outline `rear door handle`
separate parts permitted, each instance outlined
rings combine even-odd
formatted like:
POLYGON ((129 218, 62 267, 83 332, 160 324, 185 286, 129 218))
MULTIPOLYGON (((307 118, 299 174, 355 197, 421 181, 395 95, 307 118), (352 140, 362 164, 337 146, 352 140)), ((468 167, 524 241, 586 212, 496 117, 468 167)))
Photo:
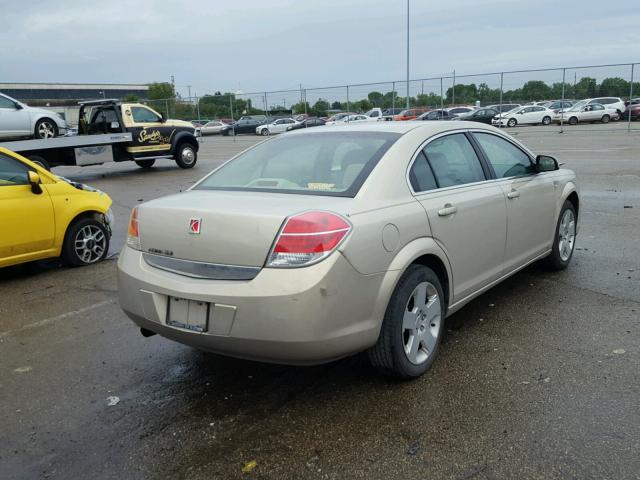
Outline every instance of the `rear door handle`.
POLYGON ((457 211, 457 207, 453 206, 452 205, 447 203, 443 206, 445 207, 439 210, 438 211, 438 215, 441 216, 447 216, 455 214, 457 211))
POLYGON ((520 197, 520 192, 514 189, 507 193, 507 198, 512 199, 514 199, 520 197))

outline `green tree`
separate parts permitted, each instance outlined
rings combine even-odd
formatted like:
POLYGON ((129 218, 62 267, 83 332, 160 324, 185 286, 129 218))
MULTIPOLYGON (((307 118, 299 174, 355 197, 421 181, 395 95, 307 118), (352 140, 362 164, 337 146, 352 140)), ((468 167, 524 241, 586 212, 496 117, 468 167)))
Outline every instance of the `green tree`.
POLYGON ((331 103, 331 109, 336 110, 343 110, 343 106, 340 101, 335 101, 331 103))
POLYGON ((312 113, 316 116, 321 116, 319 117, 327 116, 327 111, 329 108, 329 104, 326 100, 320 99, 319 100, 315 102, 311 109, 312 113))
POLYGON ((159 99, 166 99, 175 98, 175 93, 172 84, 165 82, 156 82, 149 84, 148 97, 150 100, 159 99))
POLYGON ((454 100, 456 104, 473 103, 478 97, 478 90, 477 86, 473 83, 469 84, 457 84, 453 87, 448 88, 446 94, 446 103, 452 103, 454 100), (454 93, 454 87, 455 89, 455 96, 454 93))
POLYGON ((599 86, 598 91, 598 95, 605 96, 611 96, 624 97, 629 95, 630 85, 628 81, 618 77, 614 77, 610 78, 605 78, 599 86))
POLYGON ((551 89, 544 81, 538 80, 530 80, 524 84, 521 90, 522 94, 523 100, 537 101, 549 99, 551 96, 551 89))
POLYGON ((292 106, 292 109, 295 114, 301 114, 308 113, 311 109, 311 108, 308 102, 298 102, 292 106))
POLYGON ((384 103, 384 95, 381 93, 377 91, 371 91, 367 96, 367 98, 370 103, 373 107, 382 107, 384 103))
POLYGON ((583 77, 575 86, 573 90, 575 99, 590 98, 596 96, 597 88, 596 78, 587 77, 583 77))
POLYGON ((123 101, 129 103, 134 103, 139 101, 139 99, 137 95, 133 94, 129 94, 124 97, 123 101))

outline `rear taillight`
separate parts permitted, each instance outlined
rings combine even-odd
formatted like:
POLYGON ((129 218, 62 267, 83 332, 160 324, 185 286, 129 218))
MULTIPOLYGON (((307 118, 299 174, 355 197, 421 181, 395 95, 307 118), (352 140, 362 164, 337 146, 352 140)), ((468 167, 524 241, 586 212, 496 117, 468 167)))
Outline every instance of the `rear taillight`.
POLYGON ((341 216, 333 213, 321 211, 311 211, 292 216, 287 219, 279 234, 269 255, 266 267, 299 267, 317 263, 331 254, 348 234, 351 230, 351 224, 341 216))
POLYGON ((141 249, 139 234, 138 209, 137 207, 133 207, 135 208, 132 210, 129 222, 126 241, 128 246, 137 250, 141 249))

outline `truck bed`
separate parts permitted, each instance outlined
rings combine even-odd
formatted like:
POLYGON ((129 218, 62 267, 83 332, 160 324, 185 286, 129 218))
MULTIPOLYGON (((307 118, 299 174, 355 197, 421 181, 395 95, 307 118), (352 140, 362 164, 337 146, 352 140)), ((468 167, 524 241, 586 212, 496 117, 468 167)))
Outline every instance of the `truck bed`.
POLYGON ((66 136, 47 139, 22 140, 5 142, 0 142, 0 146, 18 153, 23 152, 32 152, 40 150, 94 146, 119 143, 125 143, 133 141, 131 133, 112 133, 110 134, 82 135, 66 136))

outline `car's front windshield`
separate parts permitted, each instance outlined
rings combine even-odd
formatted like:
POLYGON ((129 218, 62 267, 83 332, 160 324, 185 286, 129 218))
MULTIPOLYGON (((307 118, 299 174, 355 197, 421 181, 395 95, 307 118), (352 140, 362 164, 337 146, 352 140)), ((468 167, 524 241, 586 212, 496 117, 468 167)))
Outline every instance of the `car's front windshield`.
POLYGON ((353 197, 382 156, 401 135, 390 132, 349 132, 324 132, 289 135, 268 140, 241 154, 215 171, 193 188, 200 189, 254 191, 265 191, 281 193, 296 193, 353 197))

